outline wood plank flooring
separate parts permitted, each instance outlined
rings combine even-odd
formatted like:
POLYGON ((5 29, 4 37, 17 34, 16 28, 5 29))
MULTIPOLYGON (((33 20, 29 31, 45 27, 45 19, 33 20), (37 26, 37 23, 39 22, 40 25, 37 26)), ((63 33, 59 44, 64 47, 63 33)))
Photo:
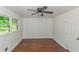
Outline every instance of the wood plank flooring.
POLYGON ((16 46, 16 48, 12 51, 15 52, 67 52, 69 51, 65 49, 57 43, 57 42, 50 38, 46 39, 24 39, 20 42, 18 46, 16 46))

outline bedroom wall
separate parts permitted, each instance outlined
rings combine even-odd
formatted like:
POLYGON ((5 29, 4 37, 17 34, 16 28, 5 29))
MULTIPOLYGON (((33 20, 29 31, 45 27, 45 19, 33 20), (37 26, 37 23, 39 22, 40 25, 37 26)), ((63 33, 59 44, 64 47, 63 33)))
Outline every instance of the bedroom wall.
POLYGON ((79 43, 79 40, 76 39, 79 38, 79 7, 77 8, 76 8, 61 15, 55 17, 54 20, 54 28, 53 26, 54 32, 53 30, 54 34, 54 38, 55 38, 57 42, 59 42, 62 46, 71 51, 79 51, 79 45, 78 47, 79 43))
POLYGON ((10 33, 3 35, 0 36, 0 51, 4 51, 6 47, 7 48, 8 46, 8 51, 12 51, 12 50, 22 39, 23 38, 49 38, 53 38, 58 42, 64 47, 71 51, 79 51, 79 46, 78 48, 79 42, 79 40, 76 39, 79 38, 79 8, 76 8, 61 15, 57 16, 53 18, 27 18, 21 19, 21 17, 15 13, 9 10, 4 7, 0 7, 0 15, 5 15, 9 17, 12 17, 18 19, 19 23, 18 25, 19 27, 19 31, 11 33, 10 33), (23 27, 22 24, 22 22, 23 23, 23 27), (23 37, 22 37, 22 33, 23 35, 23 37), (23 22, 22 21, 23 19, 23 22), (23 30, 23 33, 22 32, 23 30))
POLYGON ((23 38, 52 38, 53 28, 53 20, 50 18, 24 18, 23 21, 23 38))
POLYGON ((1 52, 5 51, 5 48, 8 48, 7 52, 8 51, 12 51, 13 48, 21 41, 22 37, 22 20, 20 16, 13 12, 9 10, 4 7, 0 7, 0 15, 4 15, 10 17, 16 18, 18 20, 18 24, 19 30, 16 32, 9 33, 2 35, 0 35, 0 50, 1 52))

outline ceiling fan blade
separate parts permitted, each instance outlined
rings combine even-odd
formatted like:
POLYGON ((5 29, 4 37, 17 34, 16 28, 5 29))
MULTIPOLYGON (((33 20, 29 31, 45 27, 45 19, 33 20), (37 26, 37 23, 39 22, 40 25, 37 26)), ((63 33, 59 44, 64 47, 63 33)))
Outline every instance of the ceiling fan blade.
POLYGON ((32 15, 38 14, 38 12, 34 13, 32 15))
POLYGON ((47 9, 48 7, 47 6, 43 6, 43 10, 47 9))
POLYGON ((33 11, 37 12, 37 10, 30 9, 26 9, 29 11, 33 11))
POLYGON ((43 11, 43 13, 53 14, 53 12, 49 11, 43 11))

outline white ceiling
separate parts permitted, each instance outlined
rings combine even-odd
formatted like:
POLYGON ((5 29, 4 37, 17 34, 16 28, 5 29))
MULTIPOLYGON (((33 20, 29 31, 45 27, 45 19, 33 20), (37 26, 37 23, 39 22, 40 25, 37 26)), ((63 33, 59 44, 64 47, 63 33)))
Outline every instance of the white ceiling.
POLYGON ((52 14, 44 14, 44 16, 36 15, 38 14, 34 15, 30 15, 35 12, 33 11, 29 11, 26 9, 34 9, 35 11, 38 7, 42 7, 40 6, 7 6, 5 7, 13 11, 21 16, 26 18, 26 17, 30 18, 35 17, 46 17, 47 18, 56 16, 66 12, 74 8, 76 8, 76 6, 48 6, 48 9, 47 10, 55 12, 52 14))

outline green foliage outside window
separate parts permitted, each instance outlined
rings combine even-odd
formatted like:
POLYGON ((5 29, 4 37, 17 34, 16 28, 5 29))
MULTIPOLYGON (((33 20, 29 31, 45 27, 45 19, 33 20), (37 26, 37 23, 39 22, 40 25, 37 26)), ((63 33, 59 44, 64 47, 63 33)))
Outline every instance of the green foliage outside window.
POLYGON ((9 18, 8 17, 0 16, 0 34, 1 34, 9 32, 9 18))
POLYGON ((10 32, 11 32, 17 31, 17 20, 13 18, 12 20, 11 18, 11 22, 9 18, 4 16, 0 16, 0 35, 10 32))

